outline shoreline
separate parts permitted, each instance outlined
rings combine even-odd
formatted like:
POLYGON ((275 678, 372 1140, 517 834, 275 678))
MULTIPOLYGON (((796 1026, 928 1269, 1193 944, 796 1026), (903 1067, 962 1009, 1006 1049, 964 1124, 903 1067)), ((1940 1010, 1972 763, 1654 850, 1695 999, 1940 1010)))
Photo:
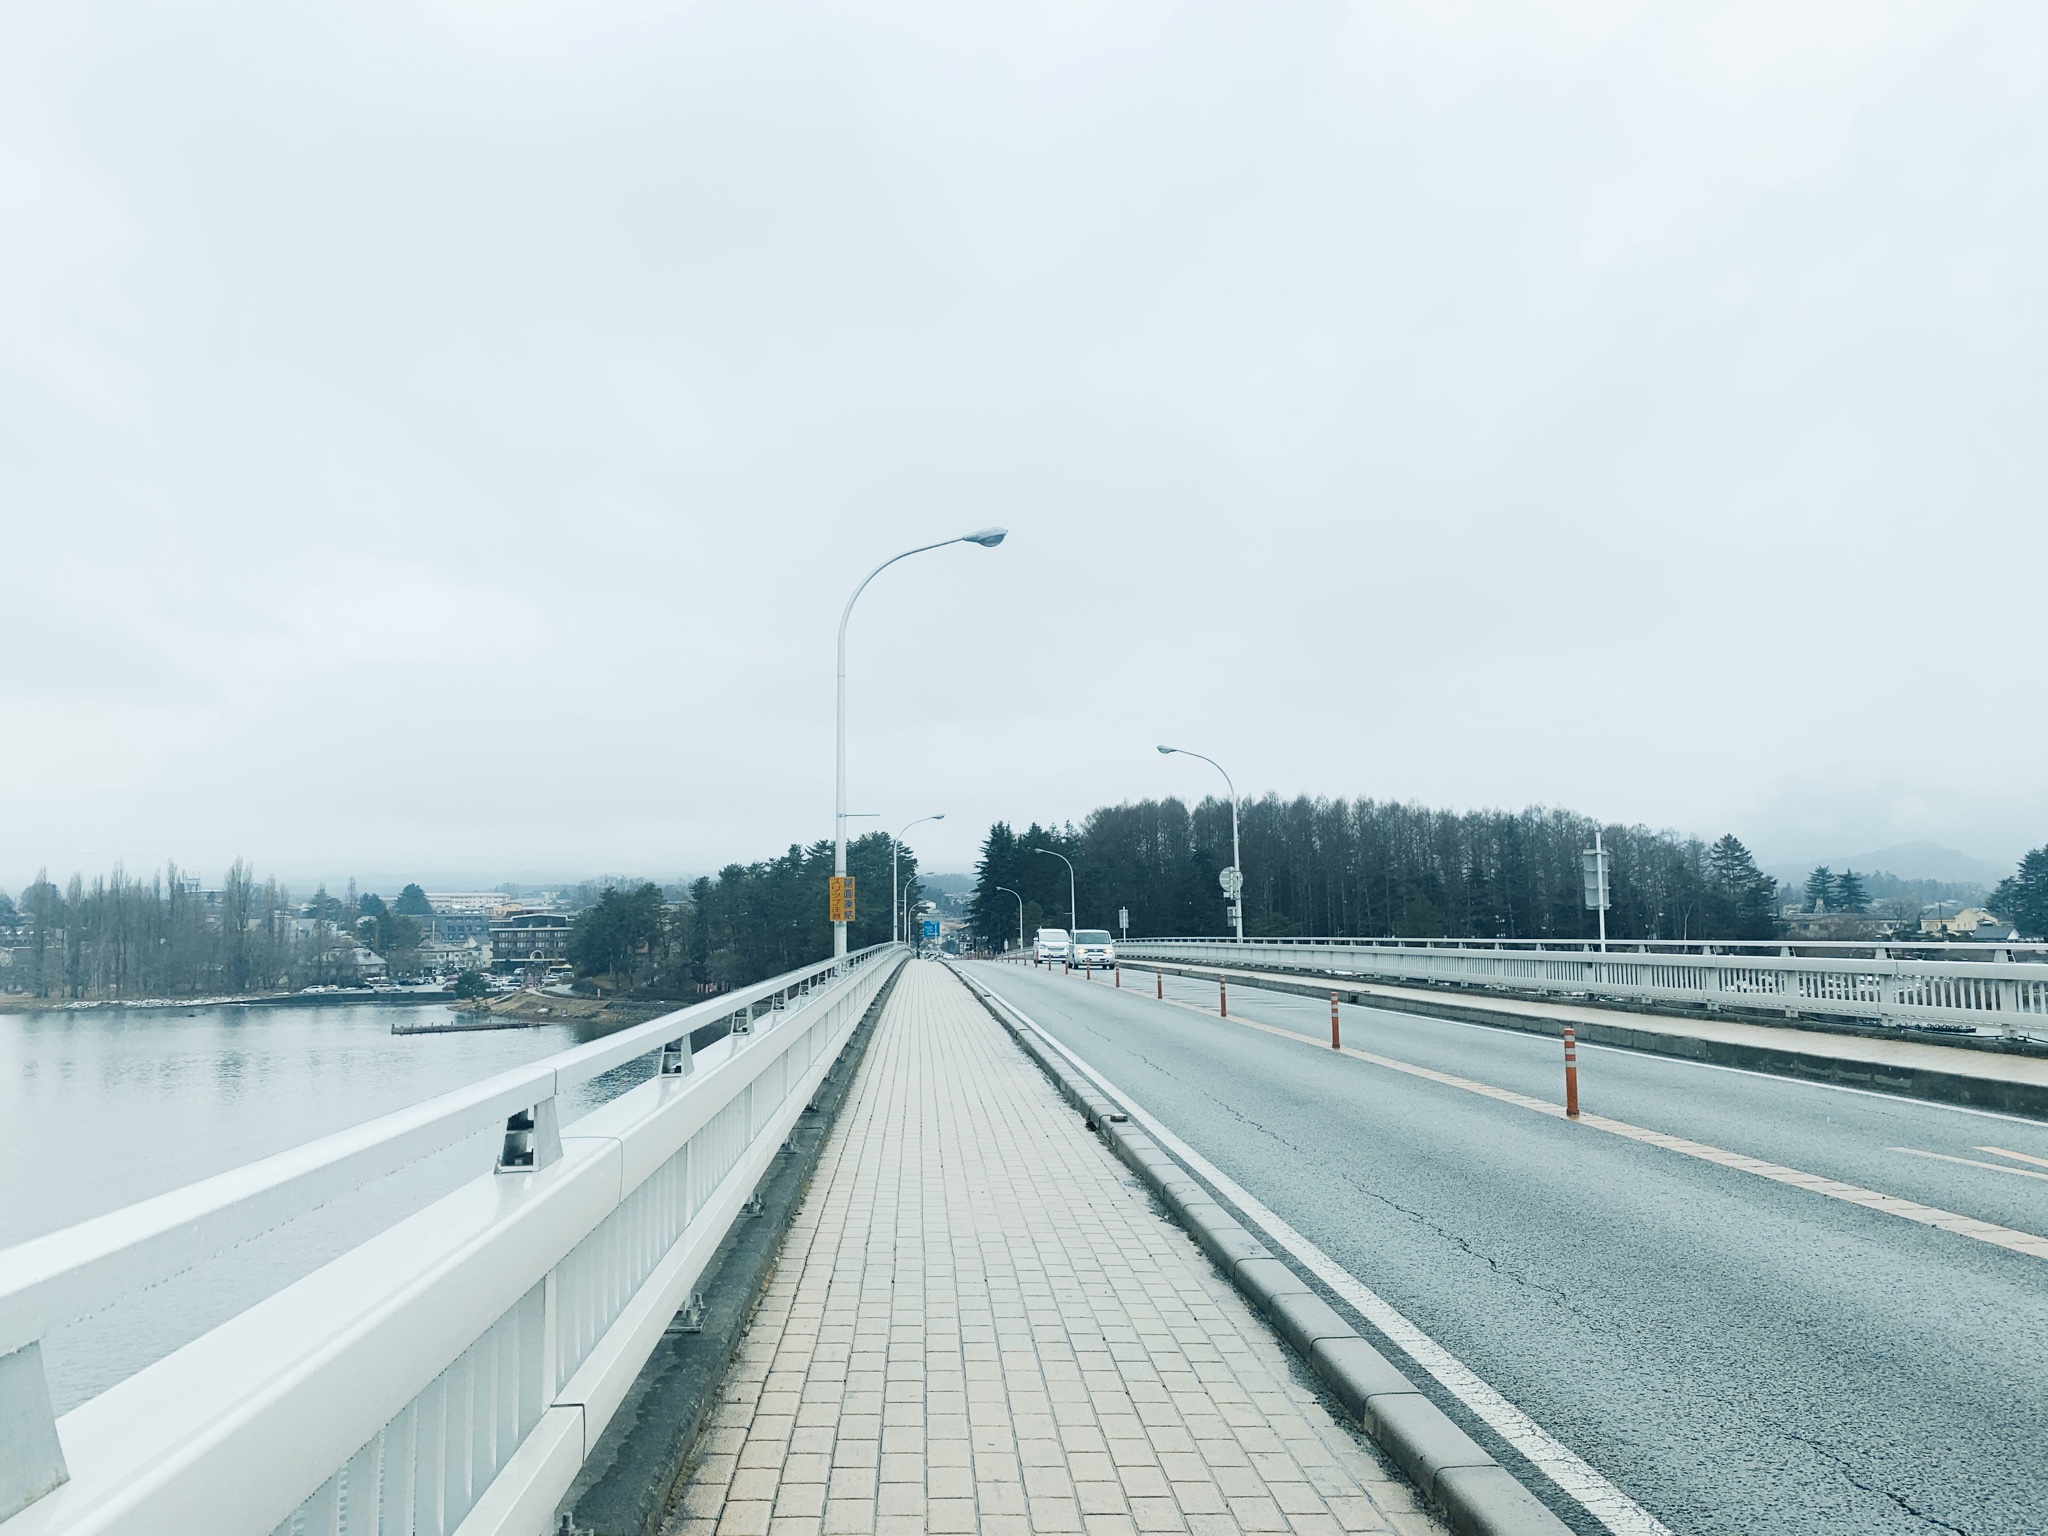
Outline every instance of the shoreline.
POLYGON ((105 1011, 144 1012, 222 1008, 268 1008, 292 1006, 415 1006, 423 1004, 455 1005, 459 1000, 450 992, 436 990, 398 993, 361 991, 311 993, 268 993, 182 999, 172 998, 74 1000, 46 998, 40 999, 0 994, 0 1014, 88 1013, 105 1011))

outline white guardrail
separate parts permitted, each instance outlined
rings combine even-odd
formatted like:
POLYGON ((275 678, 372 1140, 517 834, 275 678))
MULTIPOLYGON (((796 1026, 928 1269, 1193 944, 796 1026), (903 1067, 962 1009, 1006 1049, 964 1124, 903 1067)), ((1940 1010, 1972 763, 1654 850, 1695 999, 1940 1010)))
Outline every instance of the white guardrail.
POLYGON ((1273 970, 1716 1010, 1746 1010, 1777 1015, 1871 1021, 1886 1025, 1965 1029, 2008 1036, 2048 1034, 2048 955, 2041 946, 1741 943, 1611 942, 1607 951, 1518 941, 1424 941, 1293 938, 1131 940, 1117 945, 1119 959, 1273 970))
POLYGON ((0 1536, 542 1536, 587 1454, 846 1041, 908 951, 888 944, 736 991, 0 1253, 0 1536), (506 1137, 497 1171, 484 1174, 55 1420, 38 1343, 49 1332, 431 1152, 501 1123, 506 1137), (556 1123, 558 1094, 658 1049, 657 1074, 564 1128, 556 1123), (690 1033, 730 1017, 735 1033, 692 1057, 690 1033))

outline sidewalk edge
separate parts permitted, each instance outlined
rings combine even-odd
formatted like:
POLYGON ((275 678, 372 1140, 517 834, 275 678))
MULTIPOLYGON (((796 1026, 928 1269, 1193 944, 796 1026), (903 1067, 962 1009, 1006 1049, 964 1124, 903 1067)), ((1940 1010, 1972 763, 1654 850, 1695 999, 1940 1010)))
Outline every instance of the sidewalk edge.
POLYGON ((1217 1266, 1437 1509, 1459 1536, 1569 1536, 1570 1528, 1414 1386, 1408 1378, 1236 1220, 1156 1142, 1129 1123, 1125 1114, 1045 1047, 1032 1031, 1006 1016, 981 989, 955 969, 953 973, 1082 1115, 1085 1122, 1163 1203, 1217 1266))

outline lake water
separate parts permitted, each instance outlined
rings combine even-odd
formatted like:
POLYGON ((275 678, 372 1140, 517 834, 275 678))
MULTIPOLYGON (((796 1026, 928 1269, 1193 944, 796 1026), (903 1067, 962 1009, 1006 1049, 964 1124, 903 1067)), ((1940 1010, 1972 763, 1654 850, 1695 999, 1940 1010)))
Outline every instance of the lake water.
MULTIPOLYGON (((0 1015, 0 1247, 103 1213, 572 1046, 588 1036, 565 1024, 517 1030, 393 1036, 391 1024, 449 1017, 445 1005, 97 1010, 0 1015)), ((60 1414, 492 1165, 499 1133, 486 1131, 44 1339, 45 1361, 60 1414)), ((564 1124, 650 1074, 645 1057, 564 1097, 564 1124)))

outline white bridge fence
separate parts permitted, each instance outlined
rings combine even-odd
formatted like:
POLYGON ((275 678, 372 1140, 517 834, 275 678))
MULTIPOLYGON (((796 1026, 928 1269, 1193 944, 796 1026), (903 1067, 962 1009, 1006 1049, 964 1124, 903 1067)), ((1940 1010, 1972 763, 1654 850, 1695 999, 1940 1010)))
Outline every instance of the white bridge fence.
POLYGON ((0 1536, 542 1536, 587 1454, 864 1013, 908 952, 889 944, 730 993, 199 1183, 0 1252, 0 1536), (65 1414, 53 1418, 38 1342, 53 1330, 432 1152, 502 1123, 506 1142, 498 1166, 65 1414), (556 1123, 558 1094, 659 1049, 657 1074, 566 1127, 556 1123), (692 1057, 690 1032, 730 1017, 735 1033, 692 1057))
POLYGON ((1131 939, 1116 946, 1120 959, 1274 971, 1531 994, 1554 998, 1642 1003, 1688 1010, 1727 1010, 2016 1036, 2048 1034, 2048 951, 2037 945, 1945 945, 1609 942, 1608 950, 1522 941, 1406 941, 1365 939, 1131 939))

